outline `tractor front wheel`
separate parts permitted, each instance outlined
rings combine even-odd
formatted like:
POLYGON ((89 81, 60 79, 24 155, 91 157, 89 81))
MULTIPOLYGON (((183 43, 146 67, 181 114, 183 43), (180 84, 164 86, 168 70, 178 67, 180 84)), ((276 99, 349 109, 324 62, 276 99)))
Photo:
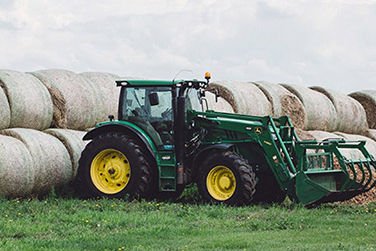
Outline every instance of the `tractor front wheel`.
POLYGON ((110 132, 106 134, 97 136, 88 144, 82 153, 79 162, 79 167, 76 182, 76 191, 84 198, 104 197, 113 198, 124 198, 127 194, 130 200, 135 199, 139 199, 147 196, 150 191, 152 178, 151 169, 140 145, 133 139, 125 135, 110 132))
POLYGON ((222 203, 230 205, 247 205, 251 203, 255 192, 255 184, 256 186, 255 174, 249 164, 240 156, 232 152, 216 152, 204 160, 200 169, 198 177, 198 185, 199 193, 205 201, 213 203, 222 203))

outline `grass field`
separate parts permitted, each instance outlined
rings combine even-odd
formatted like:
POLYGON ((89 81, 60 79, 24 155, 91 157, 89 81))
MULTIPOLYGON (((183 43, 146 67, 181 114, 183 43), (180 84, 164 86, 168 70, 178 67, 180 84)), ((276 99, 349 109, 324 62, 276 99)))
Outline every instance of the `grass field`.
POLYGON ((200 205, 181 203, 141 202, 127 202, 120 200, 94 200, 86 201, 72 198, 68 199, 50 197, 43 200, 0 200, 0 250, 147 250, 264 250, 275 249, 284 250, 288 249, 331 250, 369 250, 376 249, 376 203, 365 206, 348 206, 329 204, 313 209, 309 209, 286 202, 282 205, 239 207, 230 207, 214 205, 200 205))

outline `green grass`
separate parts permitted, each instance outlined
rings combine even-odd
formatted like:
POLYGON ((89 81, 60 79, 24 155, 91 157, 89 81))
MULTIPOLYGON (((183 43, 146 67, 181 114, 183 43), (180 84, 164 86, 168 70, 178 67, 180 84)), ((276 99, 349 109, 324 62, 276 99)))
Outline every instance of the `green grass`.
POLYGON ((96 200, 86 201, 74 199, 50 198, 43 200, 0 200, 0 250, 117 250, 121 249, 130 250, 231 250, 267 250, 271 249, 328 250, 338 249, 343 250, 354 250, 376 249, 376 203, 365 206, 342 206, 331 204, 312 209, 308 209, 287 203, 280 206, 270 206, 232 207, 209 205, 200 205, 176 203, 140 202, 127 202, 119 200, 96 200))

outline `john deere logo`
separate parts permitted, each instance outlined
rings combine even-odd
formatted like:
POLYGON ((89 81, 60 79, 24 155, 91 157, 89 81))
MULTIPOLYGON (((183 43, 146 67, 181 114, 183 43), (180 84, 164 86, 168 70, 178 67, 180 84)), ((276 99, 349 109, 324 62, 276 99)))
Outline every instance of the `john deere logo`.
POLYGON ((262 130, 262 128, 260 127, 256 127, 254 131, 255 131, 256 134, 261 134, 262 130))

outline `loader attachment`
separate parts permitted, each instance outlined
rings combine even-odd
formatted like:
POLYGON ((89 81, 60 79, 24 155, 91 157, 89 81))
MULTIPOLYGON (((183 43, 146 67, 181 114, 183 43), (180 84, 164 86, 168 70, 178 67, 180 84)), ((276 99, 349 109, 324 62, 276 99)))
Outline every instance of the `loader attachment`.
POLYGON ((346 141, 342 139, 332 139, 320 142, 304 141, 299 141, 296 147, 298 159, 295 181, 295 198, 301 203, 307 205, 315 205, 327 202, 344 201, 369 190, 376 186, 376 162, 374 157, 365 149, 365 141, 346 141))

